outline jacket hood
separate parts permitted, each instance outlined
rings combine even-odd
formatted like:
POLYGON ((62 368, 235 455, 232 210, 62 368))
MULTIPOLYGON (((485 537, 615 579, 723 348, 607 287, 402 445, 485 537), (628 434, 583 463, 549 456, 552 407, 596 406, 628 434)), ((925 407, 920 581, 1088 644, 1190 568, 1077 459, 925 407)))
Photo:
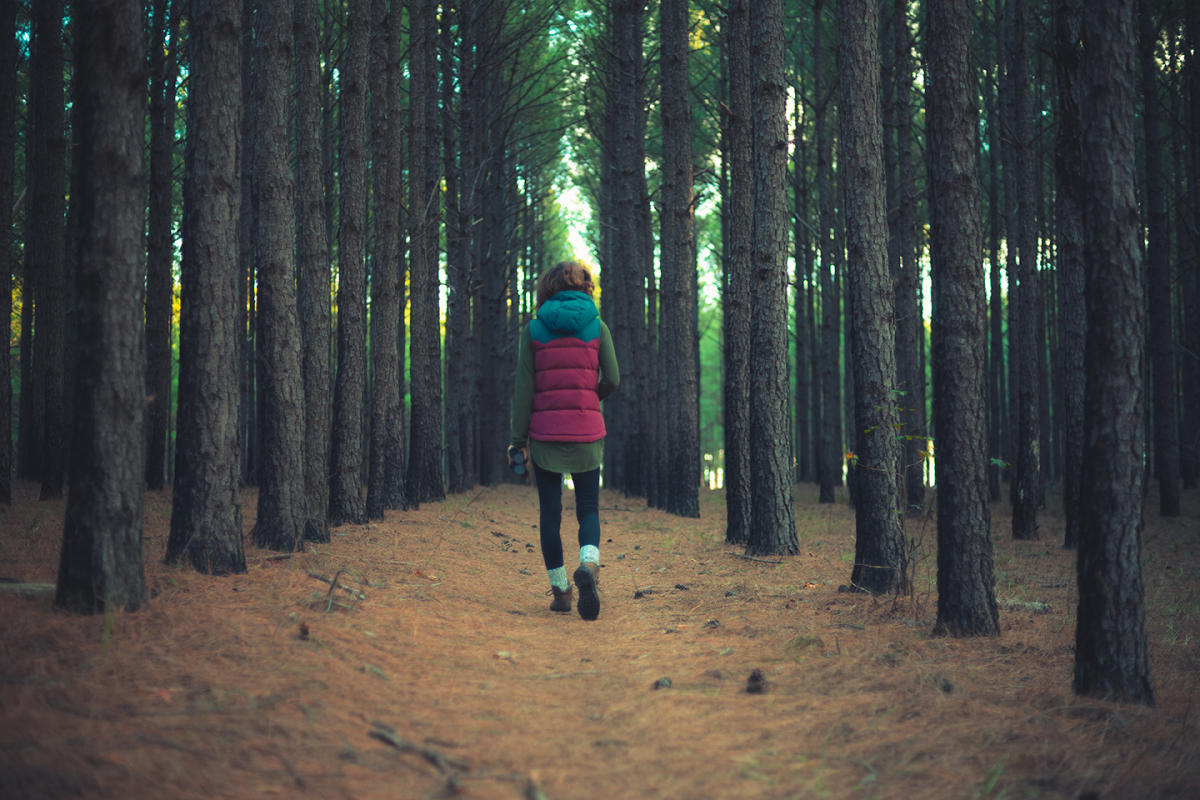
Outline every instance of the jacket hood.
POLYGON ((536 316, 555 333, 577 333, 600 315, 591 297, 582 291, 568 290, 557 293, 546 301, 538 310, 536 316))

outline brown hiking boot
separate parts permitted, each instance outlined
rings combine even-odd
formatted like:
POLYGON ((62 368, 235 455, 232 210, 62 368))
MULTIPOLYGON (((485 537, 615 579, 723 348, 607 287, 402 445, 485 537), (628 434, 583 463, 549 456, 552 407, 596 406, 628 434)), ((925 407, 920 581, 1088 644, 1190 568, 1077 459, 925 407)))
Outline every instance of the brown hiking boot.
POLYGON ((599 565, 594 562, 582 562, 573 575, 573 580, 575 585, 579 590, 580 595, 577 608, 580 615, 584 620, 594 620, 598 617, 600 606, 598 591, 598 575, 599 565))
POLYGON ((563 613, 570 612, 572 608, 572 590, 569 586, 566 590, 561 590, 553 586, 551 588, 553 599, 550 608, 551 611, 563 613))

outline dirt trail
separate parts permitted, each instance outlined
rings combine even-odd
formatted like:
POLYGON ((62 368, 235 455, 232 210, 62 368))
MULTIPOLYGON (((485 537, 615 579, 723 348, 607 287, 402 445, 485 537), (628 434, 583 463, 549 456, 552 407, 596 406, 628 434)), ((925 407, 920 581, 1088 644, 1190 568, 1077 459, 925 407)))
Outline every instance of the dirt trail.
MULTIPOLYGON (((755 561, 724 545, 721 495, 705 495, 700 520, 678 520, 611 493, 602 493, 601 616, 595 623, 553 613, 537 546, 536 495, 528 486, 482 489, 366 526, 337 528, 333 542, 287 558, 250 548, 248 574, 216 579, 160 564, 169 520, 168 496, 147 496, 146 573, 155 598, 140 612, 81 619, 50 612, 49 601, 0 593, 0 797, 151 797, 490 798, 1071 797, 1183 797, 1200 795, 1200 746, 1196 725, 1200 667, 1199 497, 1191 492, 1182 520, 1149 520, 1146 538, 1152 662, 1160 704, 1150 709, 1079 700, 1072 695, 1073 555, 1060 550, 1061 526, 1051 510, 1043 516, 1042 542, 1013 543, 1001 513, 992 514, 1003 636, 985 641, 934 639, 934 521, 909 521, 917 593, 897 602, 838 592, 850 573, 854 524, 846 505, 820 506, 798 486, 799 556, 755 561), (746 691, 756 669, 763 692, 746 691)), ((0 577, 53 582, 63 509, 35 501, 36 487, 21 486, 0 537, 0 577)), ((253 523, 254 497, 246 494, 246 529, 253 523)))

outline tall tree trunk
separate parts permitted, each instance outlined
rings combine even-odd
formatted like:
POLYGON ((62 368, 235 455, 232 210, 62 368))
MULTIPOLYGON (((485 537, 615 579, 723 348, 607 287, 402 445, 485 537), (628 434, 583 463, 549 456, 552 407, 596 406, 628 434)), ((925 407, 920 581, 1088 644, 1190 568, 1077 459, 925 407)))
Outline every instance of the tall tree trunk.
POLYGON ((750 332, 750 283, 753 207, 753 153, 751 135, 749 0, 734 0, 730 9, 726 50, 729 63, 729 114, 727 120, 727 150, 725 157, 730 163, 729 197, 722 203, 728 205, 728 255, 723 303, 724 345, 724 367, 725 494, 727 513, 725 541, 734 545, 748 542, 751 525, 750 392, 749 382, 750 332))
POLYGON ((1001 470, 1008 457, 1007 411, 1008 407, 1004 334, 1004 303, 1001 288, 1000 229, 1003 188, 1000 173, 1003 146, 998 130, 1001 117, 1000 93, 1003 76, 1003 51, 999 8, 1004 0, 993 0, 996 10, 990 15, 995 31, 992 37, 995 66, 991 74, 992 78, 985 94, 988 154, 988 185, 989 357, 988 413, 989 417, 988 449, 989 461, 988 478, 990 500, 995 503, 1001 499, 1001 470))
POLYGON ((76 119, 81 128, 82 152, 76 152, 81 182, 79 202, 80 244, 78 282, 78 365, 72 438, 71 489, 67 502, 55 606, 83 614, 118 608, 134 611, 147 600, 142 563, 142 519, 144 452, 143 224, 145 180, 142 158, 145 124, 143 9, 140 0, 96 0, 77 8, 78 81, 76 119))
POLYGON ((373 0, 371 42, 371 123, 373 195, 373 225, 371 329, 371 355, 374 375, 371 397, 369 460, 366 512, 370 519, 383 519, 386 508, 403 506, 402 498, 389 497, 388 458, 396 455, 404 420, 400 402, 399 347, 398 327, 400 311, 396 296, 399 280, 399 217, 396 211, 399 204, 399 108, 393 105, 392 85, 399 80, 398 72, 391 69, 389 53, 393 38, 399 35, 400 7, 389 10, 386 0, 373 0))
POLYGON ((927 439, 925 375, 923 371, 924 317, 919 299, 921 279, 920 243, 922 235, 918 214, 916 163, 913 157, 912 83, 913 67, 911 59, 912 39, 907 16, 908 0, 894 0, 894 27, 895 77, 897 189, 896 233, 900 271, 895 289, 897 386, 901 392, 900 418, 902 437, 900 460, 903 466, 901 473, 903 505, 911 514, 923 510, 925 489, 924 474, 927 439))
POLYGON ((1148 661, 1141 554, 1144 497, 1145 393, 1143 382, 1145 304, 1135 189, 1135 37, 1133 0, 1087 0, 1083 15, 1083 59, 1080 84, 1080 101, 1085 207, 1088 327, 1086 359, 1087 381, 1082 493, 1083 514, 1078 555, 1078 608, 1076 634, 1074 689, 1077 694, 1151 705, 1154 701, 1148 661))
POLYGON ((998 613, 994 592, 993 562, 986 477, 985 355, 986 313, 981 258, 983 250, 978 164, 976 85, 971 62, 971 9, 968 0, 931 0, 927 8, 927 87, 930 177, 931 250, 933 286, 933 356, 934 426, 937 433, 938 614, 934 634, 959 636, 999 634, 998 613))
POLYGON ((239 204, 237 172, 241 109, 240 82, 241 15, 238 0, 192 0, 188 28, 190 51, 187 157, 184 180, 184 221, 181 281, 179 397, 175 478, 170 532, 166 553, 168 563, 185 563, 202 572, 220 574, 245 572, 240 500, 237 416, 237 322, 241 316, 238 308, 237 235, 239 204))
POLYGON ((815 479, 812 415, 812 400, 813 386, 810 367, 814 360, 811 321, 813 257, 809 200, 811 185, 807 179, 808 159, 807 135, 798 102, 794 129, 793 174, 792 180, 794 215, 795 272, 793 306, 795 352, 794 365, 796 386, 795 393, 795 442, 796 482, 807 482, 815 479))
POLYGON ((4 322, 3 326, 6 348, 0 362, 0 505, 11 505, 11 490, 14 456, 12 445, 12 383, 10 351, 7 346, 12 335, 12 290, 15 267, 13 233, 13 202, 15 174, 16 102, 18 56, 15 42, 16 22, 16 0, 0 0, 0 119, 6 120, 0 124, 0 281, 0 317, 4 322))
POLYGON ((794 554, 799 550, 794 520, 790 460, 790 415, 786 286, 787 226, 786 188, 787 139, 782 0, 759 0, 750 16, 750 56, 752 135, 754 158, 754 216, 751 261, 751 299, 755 310, 750 323, 750 337, 756 348, 755 368, 750 372, 751 420, 750 432, 752 513, 746 552, 760 554, 794 554))
POLYGON ((1036 259, 1036 234, 1034 208, 1032 117, 1028 71, 1029 49, 1027 43, 1028 14, 1026 0, 1011 0, 1008 9, 1008 77, 1011 95, 1009 124, 1012 135, 1010 168, 1017 174, 1012 185, 1016 196, 1009 201, 1009 208, 1014 210, 1008 225, 1008 243, 1011 251, 1015 244, 1018 256, 1016 289, 1009 294, 1015 300, 1017 324, 1010 328, 1019 377, 1017 388, 1018 423, 1013 502, 1013 536, 1017 539, 1038 539, 1037 513, 1041 502, 1039 394, 1039 372, 1042 355, 1037 348, 1037 328, 1041 314, 1036 259))
POLYGON ((27 140, 29 194, 26 251, 27 269, 34 279, 34 328, 33 379, 37 382, 33 423, 41 500, 62 497, 66 464, 65 368, 66 256, 65 184, 66 180, 66 131, 64 119, 62 0, 48 0, 34 4, 30 47, 29 134, 27 140))
POLYGON ((1187 64, 1184 75, 1190 115, 1184 147, 1190 155, 1187 163, 1176 168, 1187 173, 1188 200, 1184 208, 1185 220, 1179 227, 1189 246, 1190 260, 1182 260, 1180 286, 1181 302, 1184 318, 1181 328, 1181 337, 1187 350, 1194 355, 1183 357, 1182 372, 1183 421, 1181 457, 1185 486, 1191 489, 1200 478, 1200 4, 1188 3, 1186 15, 1187 64))
POLYGON ((240 322, 237 350, 240 363, 239 376, 240 403, 238 409, 241 450, 241 480, 243 485, 258 486, 261 443, 261 430, 259 422, 264 412, 262 392, 258 391, 259 340, 257 334, 256 310, 254 232, 257 214, 253 178, 258 138, 256 130, 258 111, 252 95, 254 79, 254 50, 251 34, 256 6, 253 0, 242 0, 242 29, 245 37, 242 48, 242 120, 240 133, 242 141, 238 170, 240 181, 240 223, 238 227, 239 291, 240 322))
POLYGON ((1166 195, 1168 191, 1163 162, 1164 137, 1160 125, 1161 103, 1157 86, 1156 40, 1158 32, 1148 0, 1139 0, 1140 52, 1145 142, 1146 206, 1148 300, 1150 309, 1149 326, 1152 384, 1152 410, 1154 441, 1154 472, 1158 482, 1160 514, 1173 518, 1180 514, 1180 467, 1179 422, 1173 317, 1171 264, 1166 195))
POLYGON ((430 113, 429 94, 436 94, 436 73, 430 69, 429 55, 436 42, 434 10, 429 0, 410 0, 411 39, 410 48, 410 119, 411 129, 409 174, 410 184, 409 206, 411 217, 411 326, 410 330, 411 412, 407 481, 409 501, 416 503, 444 498, 442 427, 442 381, 437 250, 439 238, 435 194, 430 188, 437 171, 437 159, 430 159, 430 137, 435 137, 436 121, 430 113))
POLYGON ((842 415, 839 364, 841 356, 839 302, 834 278, 838 260, 832 167, 833 148, 828 119, 829 100, 832 93, 824 65, 822 1, 816 0, 814 8, 814 27, 815 115, 820 245, 821 346, 820 373, 821 412, 818 452, 819 500, 823 503, 835 502, 835 487, 841 484, 842 460, 842 415))
POLYGON ((290 115, 289 68, 292 58, 292 0, 267 0, 259 8, 254 39, 256 71, 253 92, 258 118, 254 177, 258 312, 262 366, 259 373, 264 405, 271 412, 262 416, 262 446, 257 516, 253 537, 258 546, 288 552, 296 550, 304 538, 308 518, 304 479, 304 395, 300 364, 300 338, 295 279, 295 189, 290 163, 288 125, 290 115))
POLYGON ((1059 330, 1064 419, 1063 423, 1064 439, 1063 505, 1065 519, 1064 548, 1074 548, 1078 545, 1082 515, 1081 499, 1083 460, 1086 316, 1083 210, 1086 202, 1080 166, 1082 162, 1079 110, 1079 74, 1082 45, 1080 35, 1083 0, 1056 0, 1056 55, 1059 126, 1056 153, 1056 170, 1058 182, 1057 213, 1059 330))
POLYGON ((341 76, 342 130, 341 211, 338 249, 339 267, 337 331, 338 360, 333 413, 333 435, 331 451, 330 524, 336 526, 346 523, 361 524, 367 520, 362 489, 363 408, 366 377, 365 241, 366 223, 366 118, 370 0, 352 0, 349 4, 349 40, 346 69, 341 76))
POLYGON ((308 519, 304 535, 307 540, 321 542, 330 541, 328 522, 330 481, 330 361, 331 325, 329 241, 327 237, 324 196, 333 189, 325 184, 322 166, 322 98, 317 0, 297 0, 295 5, 296 159, 296 251, 301 327, 301 366, 304 385, 304 481, 308 519))
POLYGON ((147 489, 158 491, 164 488, 167 476, 168 436, 171 422, 172 358, 171 338, 174 291, 173 171, 174 159, 177 59, 180 7, 172 8, 171 0, 155 0, 150 57, 150 129, 151 133, 147 249, 147 298, 145 316, 147 358, 146 377, 147 446, 145 478, 147 489))
POLYGON ((664 157, 662 197, 662 288, 660 312, 663 321, 660 348, 665 360, 659 367, 666 377, 666 408, 657 416, 667 427, 666 510, 679 516, 699 517, 700 450, 699 445, 699 394, 695 334, 696 283, 692 162, 692 121, 689 74, 689 17, 687 0, 664 0, 661 7, 663 50, 662 114, 664 157))
POLYGON ((847 235, 847 318, 853 320, 850 338, 855 389, 854 417, 856 464, 856 556, 851 578, 853 587, 872 593, 899 593, 908 591, 907 557, 903 532, 899 478, 896 469, 901 451, 895 432, 900 428, 896 389, 896 342, 894 298, 887 260, 887 235, 883 158, 883 132, 879 97, 880 63, 878 33, 878 3, 874 0, 840 0, 838 7, 839 46, 838 51, 840 137, 846 157, 841 164, 846 201, 847 235))

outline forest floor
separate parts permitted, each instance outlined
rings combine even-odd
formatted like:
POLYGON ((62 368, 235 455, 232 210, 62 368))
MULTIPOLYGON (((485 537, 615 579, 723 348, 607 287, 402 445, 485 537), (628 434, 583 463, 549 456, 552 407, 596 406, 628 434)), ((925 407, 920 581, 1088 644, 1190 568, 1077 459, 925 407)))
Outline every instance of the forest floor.
MULTIPOLYGON (((537 543, 537 494, 527 486, 487 488, 388 516, 386 522, 334 529, 333 541, 287 557, 247 546, 248 573, 219 579, 163 564, 170 495, 148 494, 145 509, 145 574, 153 599, 139 612, 77 617, 52 611, 50 594, 0 591, 0 798, 197 798, 243 797, 384 798, 936 798, 1200 798, 1200 492, 1185 493, 1185 515, 1163 520, 1150 493, 1144 539, 1149 646, 1157 703, 1152 709, 1073 696, 1074 554, 1061 548, 1063 522, 1055 497, 1040 518, 1040 541, 1013 542, 1005 503, 992 510, 1001 635, 991 640, 936 638, 936 524, 932 518, 909 520, 915 590, 911 597, 879 599, 837 591, 849 578, 854 550, 854 515, 845 503, 817 505, 815 487, 796 487, 800 555, 751 561, 723 542, 723 495, 704 494, 700 520, 675 518, 613 493, 601 493, 601 618, 553 614, 537 543), (766 680, 748 692, 754 670, 766 680)), ((64 505, 36 501, 37 486, 20 483, 0 529, 0 578, 51 584, 55 579, 64 505)), ((254 522, 255 496, 245 493, 246 532, 254 522)), ((573 496, 567 491, 565 519, 573 521, 573 496)))

